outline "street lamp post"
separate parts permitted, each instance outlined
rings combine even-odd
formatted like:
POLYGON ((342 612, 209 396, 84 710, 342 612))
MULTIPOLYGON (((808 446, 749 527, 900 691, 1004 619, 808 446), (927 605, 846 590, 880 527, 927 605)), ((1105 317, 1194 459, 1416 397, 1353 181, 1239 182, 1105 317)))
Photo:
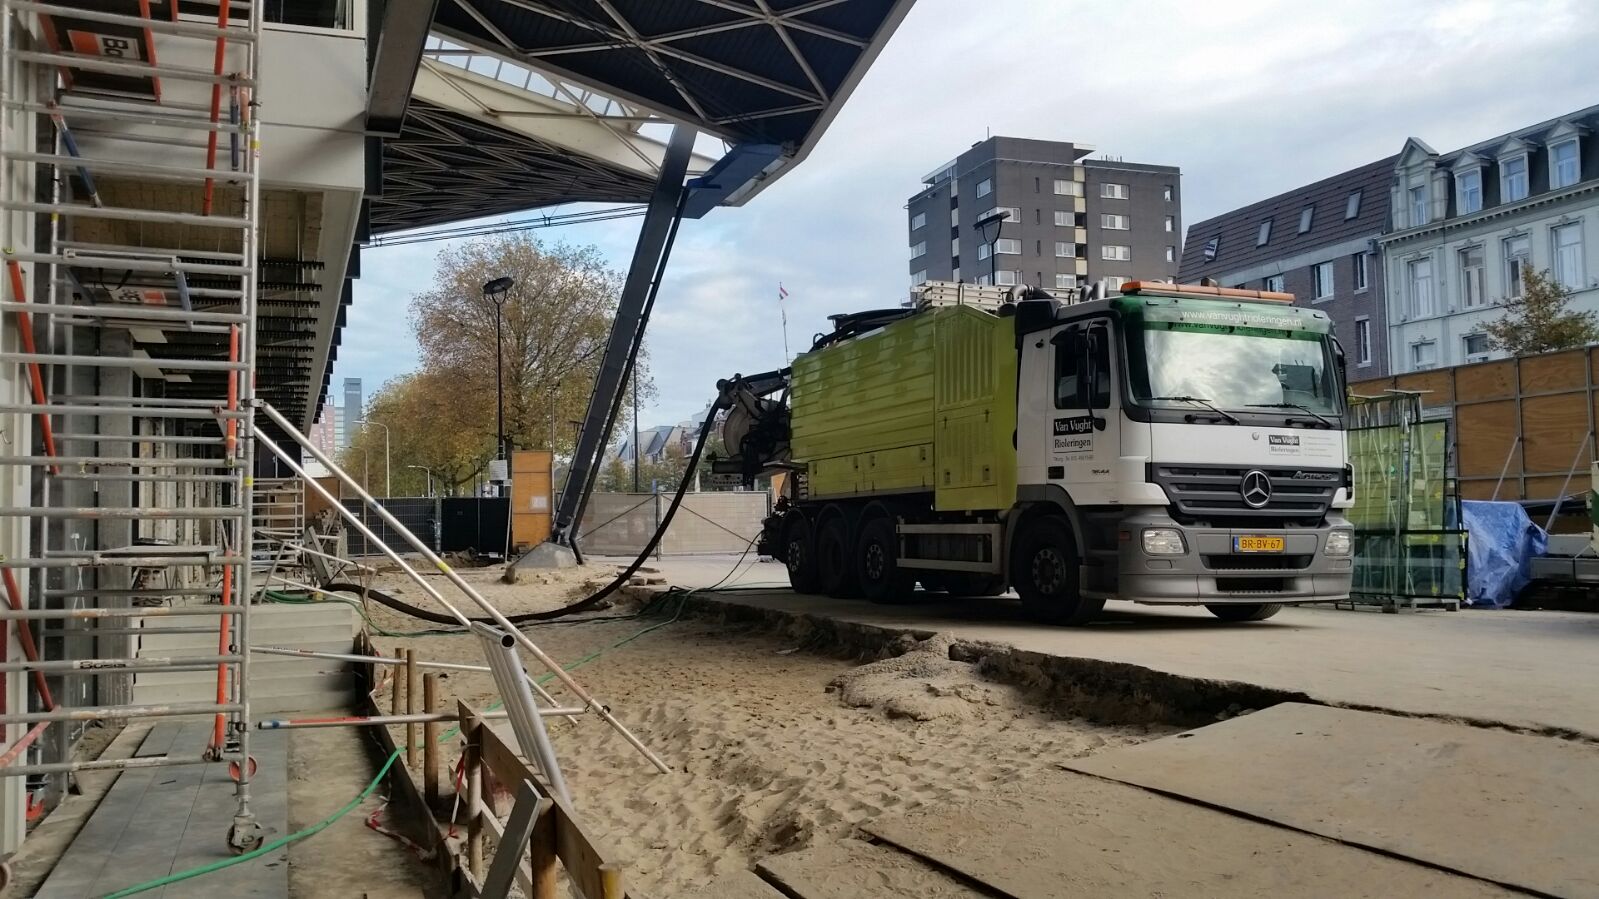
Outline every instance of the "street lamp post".
POLYGON ((973 226, 974 230, 979 232, 990 249, 990 286, 997 286, 997 244, 1002 232, 1004 224, 1008 216, 1008 212, 1000 210, 975 222, 973 226), (987 236, 989 227, 994 228, 992 237, 987 236))
POLYGON ((356 422, 363 425, 371 424, 383 428, 385 435, 384 471, 385 477, 385 494, 392 496, 390 441, 390 428, 386 425, 363 417, 356 422))
POLYGON ((507 460, 504 424, 503 393, 503 359, 502 334, 503 304, 506 296, 515 283, 513 278, 502 276, 486 282, 482 289, 485 297, 495 304, 496 402, 497 417, 496 422, 496 459, 507 460))
POLYGON ((430 468, 420 465, 407 465, 408 469, 424 470, 427 479, 426 484, 426 495, 431 498, 434 492, 433 481, 433 474, 430 468))

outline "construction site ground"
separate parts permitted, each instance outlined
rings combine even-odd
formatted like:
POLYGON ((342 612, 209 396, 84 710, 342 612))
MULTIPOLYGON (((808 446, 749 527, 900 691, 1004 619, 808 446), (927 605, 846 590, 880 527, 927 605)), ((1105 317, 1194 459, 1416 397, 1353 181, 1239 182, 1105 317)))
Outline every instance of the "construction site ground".
MULTIPOLYGON (((1072 631, 1025 624, 1007 600, 938 601, 886 608, 753 587, 782 579, 780 566, 746 559, 729 592, 666 593, 638 618, 636 602, 586 613, 597 620, 536 625, 530 631, 674 769, 660 775, 598 719, 552 720, 552 736, 583 821, 625 865, 632 896, 758 897, 1168 895, 1506 895, 1528 889, 1552 895, 1599 895, 1599 878, 1581 845, 1599 834, 1592 808, 1599 785, 1599 721, 1578 688, 1597 672, 1577 644, 1599 620, 1561 613, 1404 613, 1291 609, 1270 622, 1231 626, 1185 611, 1117 612, 1103 625, 1072 631), (1206 791, 1245 778, 1256 765, 1290 785, 1308 823, 1236 790, 1236 808, 1206 791), (1259 708, 1333 713, 1319 704, 1402 712, 1442 731, 1411 735, 1405 717, 1354 711, 1354 722, 1252 716, 1259 708), (1499 837, 1512 828, 1545 844, 1536 865, 1474 846, 1470 827, 1499 837), (1154 749, 1205 736, 1213 769, 1183 769, 1154 749), (1439 820, 1392 819, 1384 797, 1401 795, 1439 820), (1311 769, 1294 755, 1306 732, 1317 742, 1311 769), (1448 759, 1503 758, 1502 772, 1448 759), (1373 759, 1360 748, 1382 739, 1394 743, 1373 759), (1476 857, 1511 860, 1474 868, 1476 857)), ((591 566, 500 585, 492 568, 468 574, 507 614, 555 607, 604 580, 608 559, 591 566)), ((472 636, 377 636, 381 651, 413 648, 421 659, 481 662, 481 646, 472 636)), ((720 583, 738 560, 730 557, 657 560, 651 579, 694 588, 720 583)), ((442 680, 441 704, 487 706, 497 698, 488 674, 452 673, 442 680)), ((374 627, 395 634, 418 628, 416 621, 373 605, 374 627)), ((377 583, 416 605, 434 607, 421 591, 386 573, 377 583)), ((459 748, 447 740, 443 764, 453 765, 459 748)))

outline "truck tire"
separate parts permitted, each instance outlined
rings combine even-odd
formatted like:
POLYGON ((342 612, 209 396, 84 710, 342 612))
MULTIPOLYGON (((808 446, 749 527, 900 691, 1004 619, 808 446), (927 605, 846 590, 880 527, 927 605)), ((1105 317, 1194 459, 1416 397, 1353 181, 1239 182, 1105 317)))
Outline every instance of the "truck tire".
POLYGON ((1205 606, 1213 615, 1222 620, 1232 622, 1259 621, 1268 619, 1275 615, 1283 609, 1283 604, 1212 604, 1205 606))
POLYGON ((783 533, 785 563, 791 588, 796 593, 812 594, 818 592, 818 576, 812 527, 803 515, 793 514, 783 533))
POLYGON ((848 519, 842 511, 835 509, 833 514, 824 513, 814 541, 817 572, 817 584, 819 591, 835 598, 854 598, 860 596, 856 560, 853 543, 850 539, 848 519))
POLYGON ((897 564, 897 542, 895 529, 891 519, 880 516, 871 519, 863 526, 857 551, 858 580, 862 593, 873 603, 890 604, 904 602, 912 598, 914 578, 897 564))
POLYGON ((1025 530, 1018 536, 1012 560, 1012 582, 1021 598, 1024 610, 1032 620, 1063 625, 1078 625, 1092 620, 1103 608, 1104 599, 1091 599, 1081 596, 1078 554, 1069 528, 1060 518, 1040 517, 1024 523, 1025 530))

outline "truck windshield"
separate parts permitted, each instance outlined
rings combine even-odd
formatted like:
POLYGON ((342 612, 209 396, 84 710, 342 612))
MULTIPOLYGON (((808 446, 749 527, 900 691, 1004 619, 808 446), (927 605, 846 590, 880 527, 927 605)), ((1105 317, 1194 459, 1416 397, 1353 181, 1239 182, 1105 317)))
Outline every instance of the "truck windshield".
POLYGON ((1193 409, 1196 404, 1186 398, 1197 398, 1222 409, 1259 412, 1263 408, 1281 408, 1291 415, 1301 411, 1316 416, 1341 413, 1334 362, 1328 344, 1318 335, 1260 329, 1217 329, 1177 325, 1130 330, 1129 337, 1130 384, 1134 400, 1142 405, 1193 409))

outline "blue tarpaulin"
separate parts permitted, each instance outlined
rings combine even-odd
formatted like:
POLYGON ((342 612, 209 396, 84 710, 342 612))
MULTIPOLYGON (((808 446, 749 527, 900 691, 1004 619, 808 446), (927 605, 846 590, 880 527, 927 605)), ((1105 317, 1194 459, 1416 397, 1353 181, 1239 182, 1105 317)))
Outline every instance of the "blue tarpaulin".
POLYGON ((1512 502, 1465 501, 1461 504, 1464 527, 1469 531, 1467 600, 1470 605, 1491 608, 1509 608, 1519 592, 1530 580, 1531 560, 1545 552, 1548 538, 1543 530, 1532 522, 1520 504, 1512 502))

